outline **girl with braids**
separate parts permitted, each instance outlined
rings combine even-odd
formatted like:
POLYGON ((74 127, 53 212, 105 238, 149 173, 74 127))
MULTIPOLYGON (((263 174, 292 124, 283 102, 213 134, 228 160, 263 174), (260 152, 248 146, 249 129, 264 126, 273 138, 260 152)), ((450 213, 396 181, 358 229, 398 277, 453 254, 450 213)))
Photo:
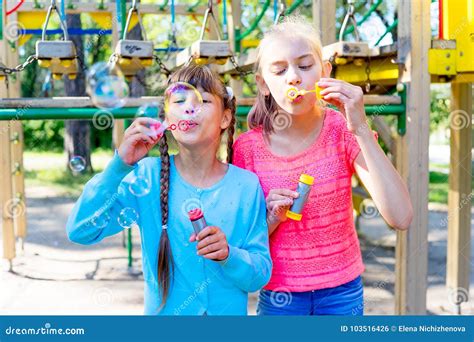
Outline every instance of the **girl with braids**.
MULTIPOLYGON (((82 244, 93 244, 124 229, 118 223, 124 210, 135 210, 139 215, 137 223, 140 230, 145 288, 145 315, 246 315, 248 292, 257 291, 268 282, 271 272, 264 194, 256 176, 250 172, 231 165, 235 115, 235 99, 230 88, 226 88, 217 75, 205 66, 190 65, 179 70, 169 78, 170 88, 179 81, 191 84, 200 92, 203 102, 200 114, 194 118, 192 128, 185 131, 173 130, 172 135, 180 151, 174 156, 168 153, 168 135, 158 135, 150 128, 160 123, 156 120, 143 117, 136 119, 126 131, 123 141, 107 168, 87 183, 68 220, 67 230, 70 241, 82 244), (187 212, 194 205, 203 211, 208 226, 195 235, 187 212), (227 164, 217 159, 217 152, 225 131, 227 138, 227 164), (149 192, 138 196, 131 191, 137 179, 151 187, 149 192), (160 157, 144 157, 155 144, 159 144, 160 157)), ((178 119, 170 112, 163 117, 169 125, 176 124, 178 119)))

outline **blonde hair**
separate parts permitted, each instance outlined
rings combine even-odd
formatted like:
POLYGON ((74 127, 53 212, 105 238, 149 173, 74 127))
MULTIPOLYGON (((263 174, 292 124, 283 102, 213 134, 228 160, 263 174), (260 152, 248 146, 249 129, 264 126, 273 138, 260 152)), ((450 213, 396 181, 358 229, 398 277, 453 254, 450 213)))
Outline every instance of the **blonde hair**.
MULTIPOLYGON (((254 70, 255 73, 261 75, 262 53, 267 50, 270 43, 277 39, 285 38, 294 40, 300 38, 307 42, 311 50, 319 62, 321 66, 323 65, 322 52, 322 46, 319 37, 319 32, 307 19, 300 15, 293 15, 284 17, 283 21, 275 25, 266 32, 257 49, 257 55, 254 70)), ((256 101, 249 113, 248 118, 248 124, 249 128, 262 127, 266 134, 274 132, 273 122, 279 114, 278 105, 270 93, 267 97, 258 88, 256 101)))

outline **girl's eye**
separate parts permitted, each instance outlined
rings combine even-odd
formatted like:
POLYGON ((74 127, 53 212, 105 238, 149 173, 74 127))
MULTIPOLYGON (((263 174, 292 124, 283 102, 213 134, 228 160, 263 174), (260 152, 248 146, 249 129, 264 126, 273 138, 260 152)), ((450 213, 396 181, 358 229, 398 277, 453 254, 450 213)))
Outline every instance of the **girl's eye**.
POLYGON ((299 67, 303 70, 307 70, 311 68, 312 68, 313 65, 308 65, 304 66, 301 66, 299 67))
POLYGON ((172 102, 175 103, 181 103, 185 102, 185 99, 183 98, 176 98, 172 99, 172 102))
POLYGON ((203 103, 211 103, 211 101, 209 100, 203 99, 203 103))
POLYGON ((282 75, 286 70, 287 69, 282 69, 280 70, 276 70, 274 73, 277 75, 282 75))

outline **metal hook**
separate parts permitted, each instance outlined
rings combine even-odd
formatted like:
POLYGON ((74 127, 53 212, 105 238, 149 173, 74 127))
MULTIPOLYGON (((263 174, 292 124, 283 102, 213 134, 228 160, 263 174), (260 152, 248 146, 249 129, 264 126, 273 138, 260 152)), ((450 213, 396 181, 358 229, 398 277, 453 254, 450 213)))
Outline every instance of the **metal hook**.
POLYGON ((137 16, 140 27, 143 40, 147 40, 146 32, 143 25, 141 16, 138 8, 137 1, 138 0, 133 0, 131 8, 129 10, 126 23, 124 30, 122 34, 123 40, 127 40, 127 35, 131 20, 133 13, 135 12, 137 16))
POLYGON ((287 9, 287 5, 285 0, 279 0, 279 7, 280 9, 278 14, 275 19, 274 23, 275 25, 279 23, 281 19, 285 17, 287 9))
POLYGON ((347 27, 349 20, 351 20, 351 22, 354 27, 354 33, 356 37, 356 41, 360 41, 360 37, 359 32, 357 27, 357 23, 355 19, 354 12, 355 14, 355 0, 348 0, 348 10, 344 18, 344 20, 339 33, 339 41, 343 41, 344 39, 344 33, 347 27))
POLYGON ((58 15, 60 23, 61 28, 63 32, 64 40, 69 40, 68 32, 66 23, 65 23, 57 9, 56 0, 51 0, 51 4, 48 9, 45 21, 42 30, 42 41, 46 40, 46 33, 51 14, 54 9, 58 15))
POLYGON ((221 40, 221 35, 220 33, 219 26, 213 12, 213 7, 212 0, 209 0, 208 3, 208 8, 207 8, 204 16, 203 23, 201 28, 200 37, 199 39, 203 41, 204 37, 207 21, 208 22, 210 16, 217 34, 218 38, 218 40, 221 40))

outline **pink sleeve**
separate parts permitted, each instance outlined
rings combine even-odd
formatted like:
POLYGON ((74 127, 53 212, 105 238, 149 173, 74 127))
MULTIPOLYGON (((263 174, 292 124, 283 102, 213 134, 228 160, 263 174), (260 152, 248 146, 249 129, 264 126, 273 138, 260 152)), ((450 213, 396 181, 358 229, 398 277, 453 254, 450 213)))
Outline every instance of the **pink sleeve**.
MULTIPOLYGON (((355 173, 354 163, 361 149, 354 134, 347 129, 347 126, 343 133, 344 135, 344 142, 346 154, 346 159, 349 167, 351 171, 351 173, 355 173)), ((378 133, 375 131, 373 131, 374 137, 377 142, 378 140, 378 133)))
POLYGON ((236 166, 241 168, 246 169, 246 162, 245 157, 246 153, 243 151, 243 147, 240 140, 238 139, 234 142, 233 149, 233 160, 232 164, 236 166))

